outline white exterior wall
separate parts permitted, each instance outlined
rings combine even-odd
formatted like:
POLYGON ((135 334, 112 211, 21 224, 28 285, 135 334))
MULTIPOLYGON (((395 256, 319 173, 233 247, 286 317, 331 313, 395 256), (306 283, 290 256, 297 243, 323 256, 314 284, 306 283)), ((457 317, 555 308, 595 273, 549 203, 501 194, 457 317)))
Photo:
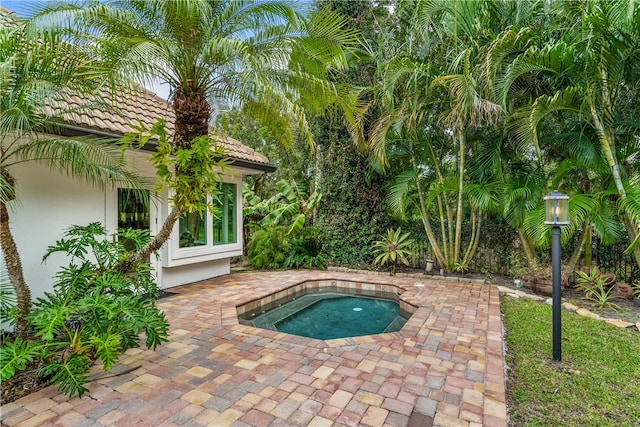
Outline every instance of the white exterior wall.
POLYGON ((21 258, 25 279, 31 290, 33 299, 43 295, 44 291, 51 291, 55 275, 59 270, 59 265, 68 265, 68 259, 60 254, 53 254, 44 265, 42 259, 47 248, 61 238, 63 231, 73 225, 85 225, 93 221, 105 222, 105 193, 69 179, 57 173, 52 173, 45 167, 30 162, 11 169, 17 181, 17 200, 9 204, 10 226, 21 258))
MULTIPOLYGON (((43 295, 44 291, 51 291, 59 267, 70 262, 64 253, 53 254, 43 265, 42 258, 48 246, 52 245, 63 236, 64 231, 73 225, 86 225, 92 222, 101 222, 110 234, 117 230, 117 189, 100 189, 62 175, 36 163, 26 163, 11 168, 17 182, 18 200, 9 204, 10 224, 20 255, 26 281, 30 288, 34 299, 43 295)), ((214 246, 206 252, 187 256, 177 246, 177 222, 172 236, 160 251, 160 261, 156 262, 154 257, 158 285, 163 289, 230 273, 230 257, 242 254, 242 188, 241 181, 243 170, 235 170, 233 177, 227 177, 224 181, 237 183, 238 233, 238 244, 214 246)), ((160 199, 152 197, 150 230, 153 235, 157 232, 169 210, 166 197, 160 199)), ((145 161, 146 155, 139 153, 130 153, 138 170, 148 176, 154 176, 153 166, 145 161)), ((0 257, 0 270, 5 268, 0 257)))

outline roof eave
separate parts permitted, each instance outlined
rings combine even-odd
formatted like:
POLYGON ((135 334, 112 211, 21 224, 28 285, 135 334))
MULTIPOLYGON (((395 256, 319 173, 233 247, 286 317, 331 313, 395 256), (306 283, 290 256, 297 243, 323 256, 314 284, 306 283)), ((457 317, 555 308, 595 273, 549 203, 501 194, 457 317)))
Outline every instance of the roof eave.
MULTIPOLYGON (((122 135, 89 128, 85 128, 68 124, 60 124, 56 124, 61 130, 61 135, 66 136, 73 136, 90 135, 99 136, 105 138, 110 138, 119 139, 123 137, 122 135)), ((269 164, 256 162, 229 156, 229 158, 233 160, 232 166, 258 171, 261 173, 271 173, 275 171, 277 167, 269 164)), ((156 151, 157 143, 149 141, 140 148, 145 151, 156 151)), ((220 160, 221 156, 215 159, 220 160)))

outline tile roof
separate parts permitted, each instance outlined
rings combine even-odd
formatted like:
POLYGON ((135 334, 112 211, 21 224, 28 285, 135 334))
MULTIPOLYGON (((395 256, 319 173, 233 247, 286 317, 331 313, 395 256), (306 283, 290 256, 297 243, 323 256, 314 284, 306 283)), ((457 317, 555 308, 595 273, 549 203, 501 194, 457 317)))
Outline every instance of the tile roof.
MULTIPOLYGON (((64 96, 64 102, 56 106, 55 110, 67 110, 59 116, 64 122, 84 129, 124 135, 124 133, 134 131, 130 124, 137 124, 138 119, 145 127, 150 128, 159 117, 166 121, 166 130, 171 134, 173 133, 175 117, 171 104, 167 101, 148 90, 141 88, 138 91, 126 94, 116 92, 113 97, 103 91, 102 96, 103 101, 99 104, 91 100, 82 99, 77 96, 64 96)), ((267 157, 225 134, 212 130, 211 136, 224 147, 230 158, 268 165, 269 161, 267 157)))
MULTIPOLYGON (((136 124, 139 119, 146 128, 151 127, 159 117, 166 121, 166 128, 169 134, 173 134, 175 117, 171 104, 151 91, 141 88, 138 91, 126 94, 118 93, 113 94, 103 91, 94 99, 82 99, 76 95, 63 95, 63 100, 44 108, 46 114, 52 114, 58 116, 67 124, 90 131, 96 131, 119 135, 134 131, 130 124, 136 124)), ((260 165, 272 168, 267 157, 227 135, 212 130, 211 134, 214 139, 222 144, 230 158, 260 165)), ((16 16, 13 12, 0 6, 0 26, 15 25, 16 16)))

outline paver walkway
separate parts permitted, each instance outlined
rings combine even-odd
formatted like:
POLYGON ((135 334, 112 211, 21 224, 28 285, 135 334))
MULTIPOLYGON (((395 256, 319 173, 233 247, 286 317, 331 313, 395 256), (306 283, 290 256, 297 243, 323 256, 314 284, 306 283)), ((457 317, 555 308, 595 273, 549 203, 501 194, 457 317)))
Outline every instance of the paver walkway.
POLYGON ((410 277, 397 278, 337 272, 294 271, 230 275, 172 289, 179 294, 158 301, 171 325, 170 341, 156 350, 132 349, 122 356, 118 366, 106 373, 96 369, 88 395, 70 400, 50 387, 2 407, 2 426, 333 426, 506 426, 502 330, 498 290, 494 285, 410 277), (348 339, 321 341, 239 325, 235 313, 235 305, 310 279, 331 279, 390 284, 403 287, 402 298, 419 308, 400 332, 348 339))

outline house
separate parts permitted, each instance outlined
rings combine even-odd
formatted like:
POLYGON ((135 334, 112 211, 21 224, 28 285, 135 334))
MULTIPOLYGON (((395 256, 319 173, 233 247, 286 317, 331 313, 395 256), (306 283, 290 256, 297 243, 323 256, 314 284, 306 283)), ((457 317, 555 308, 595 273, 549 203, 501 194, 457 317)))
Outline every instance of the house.
MULTIPOLYGON (((55 243, 71 225, 84 225, 96 221, 102 223, 110 234, 121 228, 149 228, 153 235, 158 231, 169 212, 169 194, 147 194, 144 200, 136 200, 129 189, 108 187, 100 189, 61 174, 45 166, 31 162, 13 166, 11 170, 17 180, 18 200, 10 204, 10 223, 22 261, 26 281, 32 290, 33 297, 41 296, 43 292, 51 290, 56 272, 70 261, 62 254, 54 254, 43 264, 42 259, 47 247, 55 243)), ((151 257, 158 284, 162 289, 230 273, 230 258, 242 254, 242 177, 275 170, 266 157, 226 135, 213 135, 223 146, 233 162, 230 166, 232 173, 224 176, 218 216, 214 217, 207 212, 203 218, 198 214, 186 215, 177 222, 170 238, 162 248, 159 258, 151 257)), ((174 118, 170 103, 145 89, 130 97, 117 96, 112 109, 88 106, 62 115, 63 123, 60 133, 64 136, 86 135, 118 138, 133 130, 129 124, 139 121, 149 128, 158 118, 166 119, 168 132, 172 133, 174 118)), ((127 153, 135 169, 145 176, 155 179, 155 169, 148 159, 149 151, 128 149, 127 153)), ((85 101, 77 97, 67 97, 69 107, 82 107, 85 101)))

